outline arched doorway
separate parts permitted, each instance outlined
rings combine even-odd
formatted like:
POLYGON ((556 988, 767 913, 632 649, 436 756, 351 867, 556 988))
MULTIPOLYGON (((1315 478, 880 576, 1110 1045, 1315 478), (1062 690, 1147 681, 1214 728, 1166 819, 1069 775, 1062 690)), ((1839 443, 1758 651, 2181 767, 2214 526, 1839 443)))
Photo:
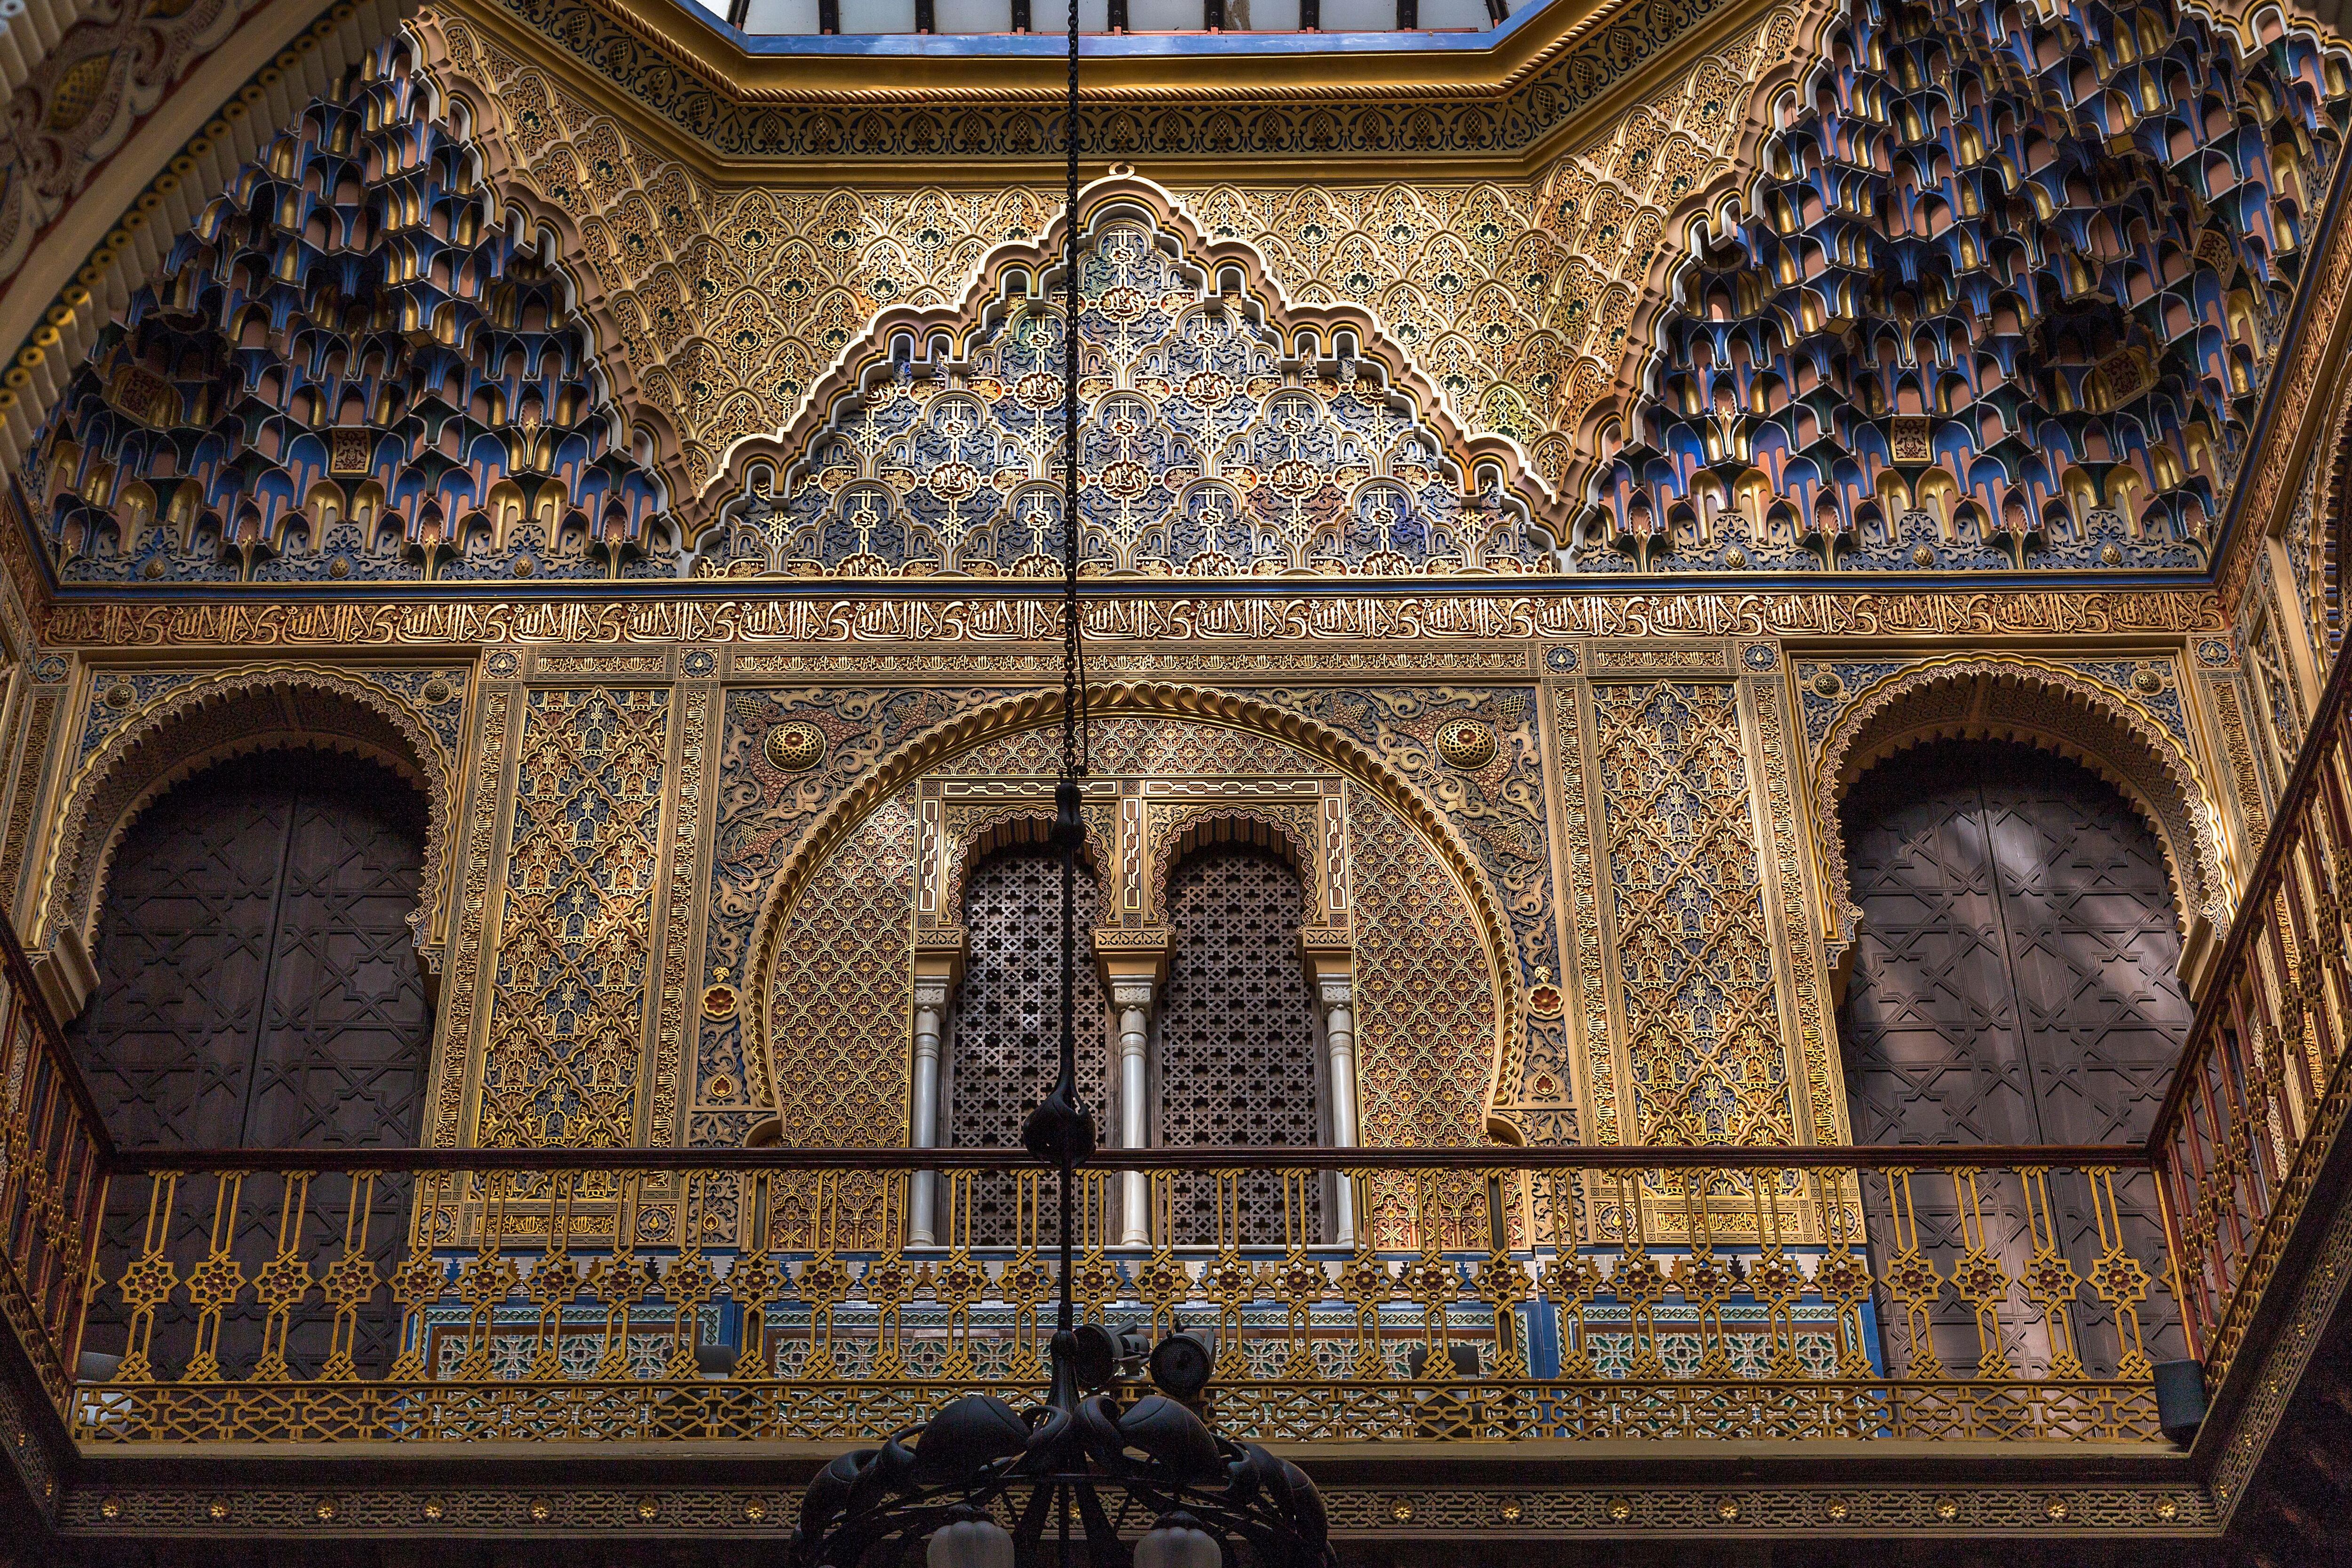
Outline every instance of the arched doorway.
POLYGON ((1859 1143, 1973 1142, 1991 1144, 2131 1142, 2145 1137, 2193 1012, 2179 979, 2178 918, 2161 850, 2153 833, 2114 788, 2075 763, 2019 743, 1949 741, 1916 747, 1876 766, 1853 788, 1843 811, 1854 900, 1864 913, 1841 1023, 1854 1138, 1859 1143))
MULTIPOLYGON (((114 854, 96 921, 98 987, 66 1035, 117 1143, 127 1150, 239 1147, 415 1147, 425 1091, 432 1022, 411 931, 425 860, 426 805, 419 793, 385 765, 337 752, 270 750, 208 767, 167 790, 130 825, 114 854)), ((293 1177, 260 1173, 242 1179, 229 1252, 249 1279, 284 1247, 280 1209, 299 1214, 310 1245, 329 1247, 339 1232, 384 1272, 403 1244, 414 1180, 407 1175, 293 1177)), ((116 1184, 102 1245, 112 1258, 136 1255, 152 1195, 170 1203, 166 1255, 184 1279, 216 1246, 215 1204, 226 1178, 127 1178, 116 1184)), ((224 1311, 212 1352, 230 1376, 263 1367, 268 1343, 260 1303, 243 1297, 224 1311)), ((278 1353, 299 1374, 318 1375, 332 1353, 332 1313, 307 1298, 293 1313, 278 1353)), ((361 1312, 346 1352, 357 1372, 382 1371, 397 1352, 397 1313, 361 1312)), ((175 1300, 156 1312, 151 1350, 166 1370, 191 1357, 201 1342, 190 1307, 175 1300)), ((125 1344, 121 1302, 103 1291, 93 1300, 88 1345, 104 1355, 125 1344)))
MULTIPOLYGON (((1965 1145, 2134 1144, 2146 1137, 2194 1011, 2179 978, 2179 917, 2160 845, 2140 815, 2108 784, 2076 763, 2017 742, 1948 740, 1898 752, 1857 781, 1841 812, 1854 900, 1861 912, 1851 979, 1839 1017, 1854 1142, 1965 1145)), ((1980 1214, 1983 1243, 2014 1279, 2036 1247, 2029 1205, 2013 1168, 1965 1181, 1941 1171, 1888 1178, 1905 1190, 1918 1229, 1898 1232, 1886 1182, 1865 1181, 1866 1224, 1880 1258, 1912 1238, 1948 1280, 1969 1245, 1964 1208, 1980 1214)), ((2050 1179, 2061 1248, 2082 1274, 2102 1251, 2086 1180, 2062 1171, 2050 1179)), ((1934 1348, 1945 1372, 1966 1374, 1982 1357, 1973 1312, 1948 1299, 1935 1314, 1934 1348)), ((2163 1255, 2153 1195, 2135 1178, 2117 1178, 2127 1249, 2141 1258, 2163 1255)), ((2084 1360, 2111 1372, 2121 1350, 2088 1301, 2075 1309, 2084 1360)), ((2046 1361, 2049 1344, 2020 1332, 2002 1349, 2024 1370, 2046 1361)), ((1889 1359, 1916 1371, 1925 1347, 1889 1334, 1889 1359)), ((2021 1299, 2004 1322, 2031 1319, 2021 1299)))
POLYGON ((272 752, 217 764, 173 786, 131 823, 114 856, 96 929, 99 987, 67 1035, 117 1142, 126 1148, 415 1145, 429 1051, 430 1015, 408 925, 418 901, 425 839, 425 805, 415 790, 381 764, 335 753, 272 752))

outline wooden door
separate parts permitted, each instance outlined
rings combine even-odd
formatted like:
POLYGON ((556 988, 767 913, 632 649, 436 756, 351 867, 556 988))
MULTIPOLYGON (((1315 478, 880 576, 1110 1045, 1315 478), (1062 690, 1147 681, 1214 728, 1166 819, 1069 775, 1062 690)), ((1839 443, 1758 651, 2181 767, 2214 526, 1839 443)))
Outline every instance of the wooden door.
MULTIPOLYGON (((425 824, 417 792, 379 764, 305 752, 265 754, 213 767, 170 790, 130 827, 115 855, 98 930, 99 991, 67 1035, 115 1139, 123 1148, 415 1146, 418 1139, 431 1023, 407 921, 417 904, 425 824)), ((257 1173, 231 1188, 236 1222, 228 1250, 249 1281, 284 1248, 313 1263, 362 1242, 381 1274, 404 1246, 415 1181, 408 1174, 300 1179, 257 1173), (344 1228, 352 1204, 365 1210, 356 1235, 344 1228), (289 1197, 302 1222, 280 1230, 289 1197)), ((169 1199, 166 1256, 184 1280, 210 1253, 223 1178, 194 1171, 151 1192, 147 1177, 123 1177, 113 1184, 101 1245, 114 1272, 145 1243, 151 1196, 169 1199)), ((264 1312, 249 1289, 222 1314, 215 1349, 225 1375, 252 1375, 265 1349, 264 1312)), ((280 1352, 298 1374, 317 1375, 331 1349, 331 1313, 314 1291, 293 1312, 280 1352)), ((360 1312, 350 1350, 357 1371, 381 1373, 398 1350, 398 1311, 383 1293, 360 1312)), ((156 1312, 151 1351, 166 1373, 190 1363, 197 1323, 183 1298, 156 1312)), ((128 1321, 113 1291, 93 1300, 86 1346, 103 1352, 123 1348, 128 1321)))
POLYGON ((379 765, 309 752, 266 754, 217 766, 172 789, 132 825, 115 855, 97 934, 98 992, 68 1035, 118 1142, 125 1147, 415 1145, 431 1024, 408 921, 417 904, 425 828, 417 792, 379 765))
MULTIPOLYGON (((1883 763, 1855 785, 1843 812, 1854 900, 1862 911, 1853 969, 1840 1020, 1850 1112, 1856 1143, 2118 1144, 2144 1140, 2193 1012, 2179 981, 2176 907, 2156 837, 2115 789, 2078 764, 2021 744, 1953 742, 1922 746, 1883 763)), ((1949 1280, 1964 1246, 1963 1208, 1983 1213, 1985 1244, 2013 1277, 2036 1248, 2021 1179, 2007 1170, 1965 1184, 1942 1171, 1907 1179, 1923 1250, 1949 1280)), ((2099 1253, 2086 1182, 2063 1172, 2051 1182, 2063 1251, 2082 1273, 2099 1253)), ((1947 1299, 1932 1334, 1946 1373, 1969 1373, 1981 1359, 1974 1313, 1947 1299)), ((2003 1351, 2019 1371, 2046 1364, 2053 1342, 2016 1293, 2000 1314, 2009 1331, 2003 1351)), ((2130 1177, 2120 1182, 2129 1249, 2145 1263, 2162 1255, 2152 1192, 2130 1177)), ((2112 1367, 2117 1353, 2107 1316, 2084 1292, 2076 1320, 2084 1361, 2112 1367)), ((1895 1232, 1886 1186, 1866 1183, 1867 1222, 1883 1266, 1895 1232)), ((1916 1352, 1891 1325, 1889 1353, 1900 1365, 1916 1352)))

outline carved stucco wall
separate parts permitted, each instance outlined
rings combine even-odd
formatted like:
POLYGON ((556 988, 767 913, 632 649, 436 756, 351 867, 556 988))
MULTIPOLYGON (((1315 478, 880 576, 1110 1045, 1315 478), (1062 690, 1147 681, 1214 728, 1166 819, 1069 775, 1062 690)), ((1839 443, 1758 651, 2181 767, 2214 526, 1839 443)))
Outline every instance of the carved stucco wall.
MULTIPOLYGON (((1718 816, 1747 866, 1709 940, 1768 944, 1748 1021, 1772 1033, 1745 1135, 1831 1138, 1839 1125, 1820 942, 1841 892, 1824 887, 1810 780, 1811 674, 1949 649, 2089 638, 2064 660, 2084 681, 2128 692, 2140 667, 2156 668, 2177 708, 2157 716, 2217 806, 2229 858, 2242 867, 2265 818, 2248 694, 2221 605, 2205 591, 1694 593, 1135 595, 1097 608, 1099 668, 1118 678, 1223 681, 1356 743, 1394 773, 1495 892, 1516 1020, 1477 1058, 1441 1042, 1420 1070, 1452 1098, 1399 1111, 1400 1137, 1473 1137, 1486 1106, 1528 1140, 1640 1141, 1647 1065, 1695 1048, 1678 1011, 1629 987, 1627 817, 1607 796, 1599 689, 1645 697, 1616 716, 1663 766, 1688 750, 1643 716, 1663 691, 1735 690, 1741 802, 1718 816), (1465 773, 1436 757, 1435 731, 1458 718, 1494 729, 1496 760, 1465 773), (1692 658, 1611 642, 1728 638, 1692 658), (1629 1006, 1659 1049, 1633 1053, 1629 1006)), ((742 1022, 751 939, 767 890, 812 832, 895 751, 923 733, 1045 679, 1049 616, 1016 599, 822 597, 333 603, 299 611, 258 603, 71 603, 48 622, 51 638, 100 658, 135 648, 141 681, 261 658, 350 660, 356 678, 374 647, 422 679, 457 660, 479 662, 460 695, 436 1140, 454 1143, 516 1126, 488 1086, 576 1080, 550 1014, 501 965, 533 892, 510 881, 531 838, 522 790, 533 722, 558 690, 661 693, 658 775, 621 805, 631 951, 597 974, 616 988, 589 1079, 612 1063, 596 1121, 614 1137, 737 1143, 761 1113, 742 1022), (765 735, 787 721, 813 725, 826 742, 816 767, 791 773, 767 760, 765 735), (740 1006, 718 1008, 711 988, 733 985, 740 1006), (705 784, 705 727, 719 763, 705 784)), ((1398 326, 1426 321, 1411 352, 1465 428, 1510 434, 1525 402, 1535 451, 1578 419, 1576 376, 1617 375, 1600 324, 1639 298, 1636 257, 1583 289, 1564 243, 1538 209, 1589 174, 1589 199, 1638 226, 1686 168, 1636 188, 1664 149, 1715 180, 1732 144, 1695 133, 1720 100, 1692 68, 1537 180, 1171 186, 1204 232, 1257 246, 1293 298, 1364 301, 1398 326), (1538 309, 1504 296, 1530 262, 1566 283, 1538 309)), ((1039 193, 847 195, 831 188, 767 196, 697 183, 660 142, 630 140, 604 111, 550 85, 537 151, 520 150, 529 91, 500 92, 526 211, 554 223, 569 180, 612 180, 614 201, 677 193, 685 248, 656 264, 623 263, 624 230, 597 261, 585 219, 564 218, 569 259, 611 308, 638 302, 637 374, 671 374, 675 411, 688 409, 692 366, 719 366, 729 395, 695 404, 715 473, 728 402, 783 424, 793 405, 757 384, 793 350, 815 368, 883 304, 959 289, 991 235, 1037 220, 1039 193), (753 334, 757 356, 727 361, 713 326, 753 334), (809 267, 787 322, 782 256, 809 267), (768 316, 735 321, 723 303, 752 297, 768 316), (650 335, 665 305, 677 335, 650 335)), ((7 715, 11 764, 0 870, 26 879, 31 851, 55 827, 65 750, 79 733, 76 661, 52 652, 23 665, 7 715)), ((1423 824, 1396 841, 1391 920, 1409 927, 1430 893, 1423 824)), ((2326 401, 2299 347, 2281 390, 2284 419, 2326 401)), ((1359 853, 1390 835, 1370 795, 1349 799, 1359 853)), ((2285 544, 2301 574, 2319 553, 2308 519, 2285 544)), ((2339 236, 2317 275, 2339 292, 2349 265, 2339 236)), ((1410 962, 1466 977, 1467 957, 1442 951, 1410 962)), ((859 1027, 892 1017, 887 984, 859 1027)), ((1610 236, 1667 245, 1664 227, 1610 236)))
MULTIPOLYGON (((1968 733, 2020 733, 2095 759, 2150 810, 2196 892, 2236 875, 2249 844, 2229 812, 2236 755, 2210 674, 2234 669, 2226 637, 2114 637, 2060 660, 1988 639, 1962 655, 1903 643, 1645 637, 1425 644, 1265 639, 1216 654, 1108 644, 1094 655, 1112 680, 1095 726, 1098 860, 1144 886, 1158 853, 1113 821, 1126 779, 1170 793, 1133 814, 1171 836, 1202 809, 1268 813, 1318 863, 1317 918, 1344 924, 1358 973, 1367 1142, 1822 1142, 1843 1136, 1827 944, 1843 940, 1844 892, 1826 814, 1880 712, 1968 733), (1976 693, 2002 669, 2037 673, 2049 700, 1973 721, 1902 706, 1913 694, 1976 693)), ((451 777, 435 1141, 739 1144, 784 1100, 788 1137, 834 1143, 901 1141, 918 900, 957 861, 950 839, 1043 797, 1055 761, 1052 653, 1032 643, 982 655, 895 642, 864 653, 677 640, 597 647, 495 641, 470 660, 389 665, 343 654, 323 665, 408 704, 451 777)), ((52 705, 20 704, 10 741, 23 756, 69 727, 86 753, 232 671, 319 669, 265 658, 121 666, 96 649, 31 672, 83 704, 68 727, 52 705)), ((19 764, 26 842, 47 844, 72 804, 19 764)))
MULTIPOLYGON (((822 373, 882 309, 958 300, 991 247, 1043 235, 1058 206, 1047 185, 936 184, 903 191, 766 179, 752 189, 712 179, 474 22, 428 16, 424 31, 442 47, 450 91, 478 107, 482 141, 524 205, 572 239, 564 253, 612 328, 645 400, 677 435, 678 495, 701 495, 724 470, 734 442, 793 426, 822 373)), ((1793 77, 1811 11, 1787 5, 1741 27, 1696 62, 1673 68, 1601 131, 1577 139, 1527 177, 1470 181, 1320 179, 1310 184, 1177 183, 1170 188, 1209 236, 1255 245, 1294 304, 1359 303, 1376 311, 1467 429, 1516 438, 1548 483, 1560 485, 1576 464, 1577 437, 1633 356, 1654 274, 1678 242, 1671 219, 1721 188, 1736 165, 1759 87, 1793 77)))
MULTIPOLYGON (((1774 83, 1793 81, 1811 58, 1816 17, 1809 10, 1748 20, 1700 5, 1617 13, 1512 65, 1494 102, 1457 111, 1444 96, 1406 93, 1376 110, 1342 103, 1269 116, 1240 92, 1210 88, 1180 112, 1107 112, 1101 145, 1123 156, 1312 156, 1321 175, 1353 159, 1421 163, 1482 146, 1523 163, 1505 179, 1324 182, 1339 228, 1297 205, 1298 189, 1178 182, 1214 230, 1283 249, 1286 276, 1429 321, 1424 363, 1470 427, 1512 435, 1531 447, 1538 472, 1563 472, 1613 398, 1583 395, 1603 383, 1621 393, 1684 242, 1677 216, 1738 184, 1774 83), (1748 89, 1737 133, 1721 140, 1726 83, 1748 89), (1515 324, 1498 317, 1515 283, 1543 305, 1515 324), (1624 241, 1625 265, 1609 273, 1575 268, 1624 241), (1657 81, 1630 105, 1622 88, 1633 71, 1657 81), (1529 259, 1549 268, 1547 290, 1527 289, 1529 259), (1605 102, 1605 125, 1576 118, 1605 102), (1445 265, 1466 248, 1472 270, 1445 265)), ((100 32, 37 28, 8 167, 44 172, 21 193, 41 241, 13 276, 0 271, 0 340, 24 342, 0 396, 10 449, 18 451, 94 333, 121 304, 205 193, 335 72, 388 31, 397 9, 340 4, 320 14, 283 3, 240 11, 155 8, 121 25, 142 29, 132 48, 100 32)), ((549 87, 567 148, 598 119, 608 152, 624 120, 660 134, 613 158, 573 158, 583 179, 635 184, 685 139, 735 157, 786 153, 823 130, 831 153, 896 158, 1045 150, 1006 128, 1045 123, 1034 104, 951 115, 828 107, 779 115, 664 62, 660 29, 633 34, 598 6, 518 1, 474 17, 508 39, 529 39, 532 70, 560 59, 566 85, 549 87)), ((2249 465, 2261 513, 2291 490, 2282 472, 2328 346, 2318 342, 2279 380, 2281 416, 2249 465)), ((541 198, 525 188, 537 174, 510 181, 528 216, 557 230, 575 262, 589 249, 558 190, 584 201, 562 177, 541 198)), ((2342 291, 2345 247, 2333 241, 2312 272, 2317 295, 2342 291)), ((38 599, 40 581, 12 532, 7 547, 20 597, 38 599)), ((723 279, 686 268, 678 304, 698 310, 723 279)), ((2260 47, 2273 21, 2227 16, 2244 48, 2260 47)), ((863 268, 864 281, 901 281, 894 265, 863 268)), ((960 245, 971 226, 960 219, 936 233, 960 245)), ((759 324, 729 323, 738 350, 759 324)), ((863 283, 845 266, 839 282, 853 297, 863 283)), ((937 193, 950 212, 973 201, 937 193)), ((47 6, 50 28, 72 19, 47 6)), ((706 341, 705 363, 728 346, 706 341)))
POLYGON ((1789 730, 1786 661, 1771 643, 1609 642, 1551 654, 1551 668, 1570 677, 1551 689, 1564 858, 1571 887, 1564 921, 1574 951, 1566 985, 1580 1046, 1575 1067, 1590 1141, 1607 1143, 1801 1142, 1837 1141, 1843 1121, 1801 785, 1801 769, 1789 730))

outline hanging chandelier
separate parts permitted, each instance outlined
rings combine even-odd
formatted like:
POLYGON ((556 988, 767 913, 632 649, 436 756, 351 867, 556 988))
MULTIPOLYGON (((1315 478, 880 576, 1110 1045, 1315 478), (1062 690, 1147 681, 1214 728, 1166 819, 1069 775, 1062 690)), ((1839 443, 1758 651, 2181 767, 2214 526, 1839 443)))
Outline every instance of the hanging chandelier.
POLYGON ((1145 1359, 1139 1335, 1074 1321, 1073 1274, 1075 1168, 1095 1151, 1093 1121, 1077 1099, 1076 1062, 1076 873, 1084 830, 1080 804, 1089 747, 1079 579, 1081 543, 1078 385, 1080 319, 1078 14, 1073 0, 1068 14, 1063 301, 1062 751, 1052 837, 1061 871, 1058 1080, 1023 1126, 1024 1147, 1058 1173, 1059 1295, 1046 1402, 1025 1411, 988 1394, 967 1395, 875 1448, 847 1453, 826 1466, 807 1488, 791 1552, 795 1568, 1336 1568, 1321 1500, 1304 1471, 1262 1448, 1217 1435, 1190 1405, 1209 1379, 1213 1356, 1202 1339, 1178 1332, 1149 1354, 1159 1391, 1125 1404, 1106 1391, 1145 1359))

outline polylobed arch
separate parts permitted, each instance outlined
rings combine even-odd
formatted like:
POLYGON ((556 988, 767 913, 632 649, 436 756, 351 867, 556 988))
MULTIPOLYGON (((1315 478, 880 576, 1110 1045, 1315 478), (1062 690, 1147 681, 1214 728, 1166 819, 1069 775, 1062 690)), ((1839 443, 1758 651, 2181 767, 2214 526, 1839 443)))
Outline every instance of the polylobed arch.
POLYGON ((425 799, 427 829, 419 907, 412 920, 420 963, 433 975, 446 927, 449 826, 457 786, 454 763, 419 713, 389 690, 339 670, 319 666, 248 666, 209 673, 164 695, 152 710, 125 724, 82 761, 62 790, 41 863, 30 926, 47 998, 62 1018, 78 1015, 97 982, 90 949, 114 853, 132 823, 175 784, 222 761, 259 751, 308 749, 347 752, 380 763, 417 787, 425 799))
MULTIPOLYGON (((962 900, 971 870, 997 851, 1014 847, 1050 844, 1055 818, 1050 805, 1024 803, 1006 806, 966 825, 956 844, 940 889, 939 904, 941 918, 961 926, 962 900)), ((1101 882, 1117 860, 1097 821, 1086 820, 1078 863, 1101 882)))
MULTIPOLYGON (((1362 744, 1309 718, 1232 692, 1165 682, 1141 681, 1097 685, 1088 694, 1088 712, 1095 717, 1136 716, 1202 722, 1272 736, 1366 789, 1421 838, 1449 875, 1471 913, 1493 994, 1495 1027, 1479 1108, 1486 1133, 1500 1142, 1517 1143, 1520 1132, 1495 1111, 1506 1083, 1517 1083, 1528 1016, 1507 916, 1490 878, 1454 829, 1411 783, 1362 744)), ((770 1079, 774 1049, 769 1003, 783 955, 782 935, 803 892, 870 819, 902 798, 926 774, 994 738, 1059 724, 1064 702, 1059 690, 1043 690, 992 702, 917 737, 877 763, 813 823, 769 887, 751 938, 743 972, 749 1017, 748 1053, 761 1079, 770 1079)))
POLYGON ((1168 886, 1172 870, 1194 851, 1220 845, 1241 844, 1268 849, 1290 865, 1302 880, 1309 925, 1325 925, 1330 919, 1325 898, 1325 878, 1315 847, 1301 839, 1294 825, 1273 813, 1241 805, 1217 806, 1190 817, 1154 847, 1149 883, 1146 920, 1164 926, 1168 917, 1168 886))
MULTIPOLYGON (((188 37, 161 50, 138 86, 161 89, 142 113, 143 93, 115 93, 97 122, 69 137, 45 136, 74 186, 38 229, 40 243, 14 266, 0 257, 0 342, 21 345, 0 389, 0 457, 21 463, 73 372, 205 203, 269 139, 298 121, 308 101, 404 26, 434 38, 444 20, 415 16, 415 0, 339 0, 321 14, 305 5, 254 5, 221 39, 188 37), (225 99, 215 83, 241 81, 225 99)), ((1612 340, 1619 359, 1568 412, 1584 438, 1562 427, 1493 437, 1513 468, 1524 466, 1517 440, 1537 440, 1544 458, 1528 468, 1530 485, 1546 497, 1579 493, 1593 425, 1613 416, 1631 394, 1683 245, 1656 245, 1647 268, 1609 289, 1602 314, 1625 320, 1612 340)), ((1768 104, 1792 98, 1816 51, 1815 37, 1834 10, 1810 0, 1780 24, 1756 79, 1739 85, 1729 155, 1702 185, 1678 193, 1662 226, 1675 234, 1704 209, 1722 214, 1774 117, 1768 104)), ((480 153, 481 173, 519 226, 541 237, 552 261, 593 253, 576 219, 506 176, 521 163, 508 134, 497 92, 452 64, 439 88, 480 153)), ((617 405, 627 410, 640 460, 662 473, 675 497, 689 497, 680 436, 639 392, 629 363, 610 352, 621 334, 593 268, 563 268, 577 311, 592 331, 617 405)), ((80 8, 69 0, 56 51, 19 61, 33 106, 27 123, 43 122, 65 72, 99 57, 114 40, 68 25, 80 8)), ((1496 86, 1516 89, 1532 67, 1579 39, 1574 32, 1545 44, 1534 60, 1504 61, 1496 86)), ((1530 189, 1542 191, 1569 163, 1547 145, 1526 171, 1530 189)), ((111 27, 152 26, 156 17, 126 12, 111 27)), ((1556 535, 1567 526, 1548 500, 1540 521, 1556 535)), ((1200 87, 1212 99, 1242 90, 1226 83, 1200 87)), ((0 87, 16 89, 13 69, 0 72, 0 87)))
POLYGON ((2074 760, 2114 786, 2153 831, 2166 860, 2183 941, 2183 975, 2196 990, 2199 966, 2231 916, 2231 885, 2216 807, 2183 745, 2150 715, 2108 690, 2060 666, 2023 657, 1958 655, 1906 668, 1874 683, 1832 724, 1822 745, 1815 778, 1815 835, 1823 877, 1825 936, 1834 963, 1852 945, 1859 910, 1854 905, 1839 810, 1851 788, 1873 765, 1911 746, 1945 739, 1996 739, 2022 742, 2074 760))
MULTIPOLYGON (((1211 289, 1286 354, 1317 357, 1345 343, 1366 365, 1376 365, 1382 393, 1401 402, 1412 428, 1438 447, 1439 465, 1460 495, 1496 494, 1557 536, 1553 490, 1511 437, 1475 430, 1463 421, 1426 367, 1365 308, 1344 301, 1308 304, 1293 301, 1253 242, 1213 235, 1171 190, 1119 163, 1079 192, 1076 227, 1085 246, 1123 224, 1139 224, 1192 286, 1211 289)), ((761 500, 799 496, 814 471, 831 465, 843 421, 916 358, 951 364, 987 352, 992 340, 1035 301, 1042 279, 1057 310, 1069 216, 1055 210, 1035 235, 1000 242, 979 258, 959 297, 922 305, 903 301, 880 308, 802 399, 797 416, 782 428, 737 433, 718 455, 718 470, 698 494, 684 489, 675 511, 690 537, 725 541, 736 521, 761 500)))

